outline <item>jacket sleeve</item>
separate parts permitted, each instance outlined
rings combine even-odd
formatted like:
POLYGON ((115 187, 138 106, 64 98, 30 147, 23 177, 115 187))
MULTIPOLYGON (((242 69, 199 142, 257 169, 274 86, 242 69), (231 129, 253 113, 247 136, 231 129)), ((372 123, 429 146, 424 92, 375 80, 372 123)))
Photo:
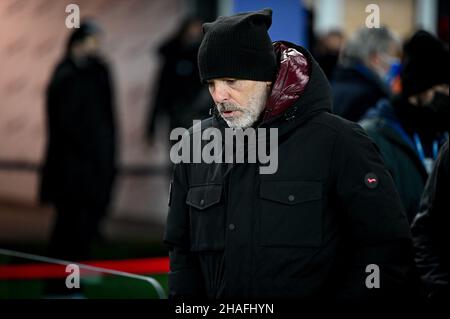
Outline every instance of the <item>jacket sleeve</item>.
POLYGON ((359 299, 386 298, 395 294, 404 289, 413 265, 412 245, 410 230, 400 199, 391 176, 383 164, 379 150, 359 125, 351 123, 340 132, 335 142, 333 167, 337 197, 344 213, 341 217, 346 234, 345 248, 346 256, 343 262, 343 271, 342 282, 337 284, 336 299, 359 299), (378 272, 379 288, 373 287, 378 272))
POLYGON ((164 242, 169 248, 170 269, 168 281, 169 283, 169 299, 183 299, 200 298, 205 297, 205 287, 198 260, 194 254, 190 252, 190 230, 189 211, 186 204, 186 199, 188 188, 185 164, 182 163, 175 166, 169 192, 169 209, 164 238, 164 242))
POLYGON ((419 212, 414 219, 412 227, 413 240, 415 251, 415 259, 418 270, 430 298, 442 298, 449 295, 448 288, 448 270, 443 259, 443 252, 449 248, 444 244, 447 240, 446 236, 448 229, 448 216, 450 209, 448 202, 448 191, 449 187, 448 182, 448 155, 448 141, 442 148, 433 170, 426 184, 419 209, 419 212))

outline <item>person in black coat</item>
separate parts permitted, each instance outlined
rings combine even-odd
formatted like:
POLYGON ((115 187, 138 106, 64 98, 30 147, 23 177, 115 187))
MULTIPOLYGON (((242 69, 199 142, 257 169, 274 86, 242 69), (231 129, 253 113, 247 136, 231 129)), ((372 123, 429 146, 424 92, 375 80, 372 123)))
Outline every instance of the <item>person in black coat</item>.
POLYGON ((160 125, 162 119, 168 118, 170 130, 178 127, 185 128, 189 128, 192 124, 192 120, 197 119, 203 119, 207 117, 212 101, 206 88, 200 83, 197 68, 197 54, 201 39, 201 20, 193 16, 189 16, 184 19, 179 28, 171 37, 160 46, 158 52, 162 60, 162 66, 155 87, 155 97, 151 99, 146 126, 146 138, 149 144, 153 144, 155 140, 155 134, 160 125), (176 88, 176 94, 172 91, 176 88))
POLYGON ((333 109, 334 113, 344 118, 355 122, 359 121, 368 109, 373 106, 382 98, 389 98, 391 95, 390 78, 400 63, 399 59, 399 53, 401 50, 401 45, 394 35, 386 27, 369 29, 364 27, 357 31, 343 47, 338 65, 331 79, 333 98, 333 109))
POLYGON ((449 297, 449 262, 448 231, 450 208, 450 202, 448 198, 450 193, 449 174, 449 147, 448 142, 441 149, 433 170, 427 182, 421 201, 419 212, 414 220, 412 227, 413 240, 416 253, 416 263, 426 290, 428 297, 433 301, 447 302, 449 297))
MULTIPOLYGON (((198 57, 201 80, 206 83, 216 105, 213 116, 193 126, 177 146, 190 145, 187 141, 208 132, 237 132, 244 129, 257 128, 257 140, 267 143, 261 130, 277 131, 277 164, 274 170, 262 173, 262 168, 268 168, 262 159, 242 161, 233 156, 233 161, 182 161, 175 165, 170 189, 168 214, 164 240, 169 249, 170 264, 169 283, 170 298, 285 298, 349 300, 368 300, 407 297, 413 266, 413 259, 410 229, 392 178, 384 165, 378 150, 359 125, 331 114, 331 94, 329 85, 321 69, 306 49, 285 41, 272 43, 267 31, 271 24, 272 10, 266 9, 220 18, 203 26, 205 34, 198 57)), ((230 147, 222 140, 219 149, 230 147)), ((247 140, 248 150, 256 146, 247 140)))
POLYGON ((83 22, 71 35, 68 41, 66 55, 56 67, 47 89, 47 127, 48 139, 46 156, 42 172, 40 199, 42 203, 54 205, 56 214, 50 241, 49 254, 55 257, 76 261, 89 259, 89 248, 92 241, 100 236, 99 227, 101 221, 104 217, 109 203, 116 171, 116 133, 115 114, 113 102, 113 90, 108 65, 98 55, 101 30, 93 21, 83 22))

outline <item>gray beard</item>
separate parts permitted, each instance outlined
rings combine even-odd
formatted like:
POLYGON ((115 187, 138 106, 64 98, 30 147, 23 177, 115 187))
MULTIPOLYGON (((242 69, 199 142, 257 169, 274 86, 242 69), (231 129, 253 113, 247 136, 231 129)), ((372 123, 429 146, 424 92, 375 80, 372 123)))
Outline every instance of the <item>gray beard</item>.
POLYGON ((265 108, 268 95, 268 91, 264 86, 264 91, 258 94, 256 94, 249 99, 248 107, 244 108, 241 107, 232 103, 222 103, 217 106, 219 112, 228 111, 241 111, 240 116, 231 120, 224 117, 222 117, 230 128, 237 128, 244 129, 250 127, 258 121, 262 113, 265 108))

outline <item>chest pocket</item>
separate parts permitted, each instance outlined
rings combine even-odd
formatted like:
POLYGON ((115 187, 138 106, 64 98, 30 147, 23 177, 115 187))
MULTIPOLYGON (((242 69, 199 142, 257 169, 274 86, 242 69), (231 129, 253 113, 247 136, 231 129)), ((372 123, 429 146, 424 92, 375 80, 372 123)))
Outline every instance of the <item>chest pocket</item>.
POLYGON ((262 181, 260 187, 260 202, 261 206, 260 215, 260 230, 259 243, 263 246, 287 246, 320 247, 322 240, 322 186, 321 182, 300 181, 262 181))
POLYGON ((186 203, 189 207, 190 214, 191 248, 192 251, 220 250, 224 249, 225 233, 225 205, 222 199, 222 185, 203 185, 190 188, 187 195, 186 203))

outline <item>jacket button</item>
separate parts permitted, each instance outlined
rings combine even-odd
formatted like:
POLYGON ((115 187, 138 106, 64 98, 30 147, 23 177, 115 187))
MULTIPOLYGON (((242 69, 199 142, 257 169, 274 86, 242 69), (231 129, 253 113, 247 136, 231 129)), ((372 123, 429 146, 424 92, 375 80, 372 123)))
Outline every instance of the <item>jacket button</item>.
POLYGON ((201 199, 199 204, 201 205, 199 206, 203 206, 205 202, 204 199, 201 199))
POLYGON ((235 224, 229 224, 228 228, 230 228, 228 229, 232 231, 235 230, 236 227, 235 224))
POLYGON ((293 195, 289 195, 288 198, 289 201, 291 202, 295 200, 295 196, 293 195))

